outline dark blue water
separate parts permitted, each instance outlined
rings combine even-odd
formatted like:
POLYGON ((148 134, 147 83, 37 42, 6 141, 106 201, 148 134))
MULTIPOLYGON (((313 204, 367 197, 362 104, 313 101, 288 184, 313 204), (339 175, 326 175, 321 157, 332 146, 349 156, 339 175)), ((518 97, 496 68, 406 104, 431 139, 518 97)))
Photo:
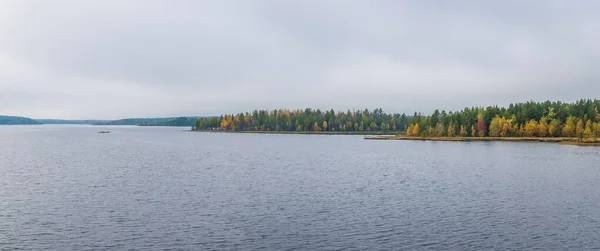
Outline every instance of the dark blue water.
POLYGON ((277 135, 257 134, 193 133, 178 128, 64 126, 0 126, 0 250, 349 250, 530 250, 587 250, 600 249, 600 148, 537 143, 471 142, 368 141, 356 136, 277 135), (111 130, 111 134, 97 134, 101 130, 111 130))

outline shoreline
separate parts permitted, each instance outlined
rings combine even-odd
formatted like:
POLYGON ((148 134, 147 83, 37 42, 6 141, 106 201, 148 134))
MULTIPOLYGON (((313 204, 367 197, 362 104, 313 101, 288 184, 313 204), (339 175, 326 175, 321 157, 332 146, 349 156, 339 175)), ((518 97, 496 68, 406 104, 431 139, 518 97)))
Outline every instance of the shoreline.
POLYGON ((540 137, 418 137, 396 136, 367 136, 363 139, 370 140, 408 140, 431 141, 440 141, 461 142, 482 141, 486 142, 496 141, 519 142, 531 142, 554 143, 573 145, 586 146, 600 146, 600 142, 591 140, 585 140, 581 141, 577 138, 561 137, 550 137, 546 138, 540 137))
POLYGON ((395 134, 391 132, 332 132, 312 132, 282 131, 236 131, 214 130, 189 130, 189 132, 198 132, 221 133, 240 133, 263 134, 291 134, 314 135, 345 135, 368 136, 378 136, 383 137, 392 136, 395 134))
POLYGON ((364 140, 401 140, 424 141, 435 141, 458 142, 470 142, 474 141, 493 142, 503 141, 506 142, 530 142, 553 143, 568 145, 589 146, 600 146, 600 141, 586 140, 581 141, 577 138, 561 137, 411 137, 395 135, 391 132, 317 132, 275 131, 235 131, 213 130, 188 130, 188 132, 222 133, 237 133, 260 134, 280 134, 303 135, 347 135, 364 136, 364 140))

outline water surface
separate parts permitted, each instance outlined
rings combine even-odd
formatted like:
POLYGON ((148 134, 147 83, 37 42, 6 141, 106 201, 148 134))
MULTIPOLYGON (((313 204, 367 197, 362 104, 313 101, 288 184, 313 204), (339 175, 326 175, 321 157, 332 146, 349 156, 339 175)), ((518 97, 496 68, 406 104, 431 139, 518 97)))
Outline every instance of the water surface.
POLYGON ((242 134, 185 132, 182 128, 65 126, 0 126, 0 250, 301 250, 477 250, 492 249, 587 250, 600 248, 600 148, 536 143, 478 142, 368 141, 356 136, 242 134), (110 130, 111 134, 97 134, 103 130, 110 130))

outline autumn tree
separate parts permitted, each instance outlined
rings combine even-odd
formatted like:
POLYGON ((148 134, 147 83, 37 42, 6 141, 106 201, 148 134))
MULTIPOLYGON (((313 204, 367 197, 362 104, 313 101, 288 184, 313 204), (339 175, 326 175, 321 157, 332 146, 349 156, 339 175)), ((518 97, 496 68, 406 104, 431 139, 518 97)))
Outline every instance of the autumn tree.
POLYGON ((512 133, 512 119, 508 119, 503 117, 501 118, 500 129, 501 127, 500 135, 501 137, 505 137, 508 136, 509 133, 512 133))
POLYGON ((233 120, 231 115, 225 115, 221 121, 220 126, 220 127, 225 130, 230 130, 233 123, 233 120))
POLYGON ((575 131, 576 137, 580 139, 583 138, 583 130, 584 132, 583 120, 581 119, 580 118, 577 122, 575 129, 575 131))
POLYGON ((327 131, 328 125, 327 121, 323 121, 323 126, 322 124, 323 131, 327 131))
POLYGON ((350 132, 375 131, 403 131, 409 129, 413 130, 418 125, 416 136, 455 136, 456 133, 475 137, 480 136, 521 136, 527 133, 527 123, 533 120, 538 121, 534 136, 555 136, 578 137, 577 124, 582 119, 579 135, 583 136, 588 120, 592 122, 591 129, 592 134, 596 134, 595 123, 600 123, 600 100, 583 99, 573 103, 553 102, 549 101, 541 102, 528 102, 511 104, 507 107, 490 106, 486 107, 473 107, 454 112, 436 110, 430 116, 415 112, 414 115, 384 113, 381 109, 348 110, 347 112, 336 112, 332 110, 298 109, 255 110, 250 112, 199 118, 193 127, 194 130, 213 130, 217 129, 235 131, 314 131, 314 122, 323 131, 346 131, 350 132))
POLYGON ((318 122, 314 122, 313 126, 313 130, 314 132, 318 132, 322 130, 321 129, 318 124, 318 122))
POLYGON ((591 120, 587 120, 585 128, 583 132, 583 137, 589 139, 594 138, 593 127, 591 120))
POLYGON ((528 121, 525 126, 525 130, 524 132, 525 136, 530 137, 534 136, 536 133, 538 129, 538 124, 536 120, 532 119, 528 121))
POLYGON ((519 136, 521 137, 525 137, 526 135, 526 133, 525 124, 521 124, 519 127, 519 136))
POLYGON ((467 135, 467 130, 466 130, 464 125, 461 125, 460 128, 459 135, 462 137, 466 137, 467 135))
POLYGON ((454 137, 455 135, 455 131, 454 124, 451 122, 450 122, 447 129, 447 136, 450 137, 454 137))
POLYGON ((546 137, 548 134, 548 129, 549 125, 548 124, 548 120, 546 117, 542 117, 539 122, 537 128, 537 136, 542 137, 546 137))
POLYGON ((553 118, 555 119, 552 119, 548 127, 548 132, 551 137, 555 137, 560 135, 561 126, 561 122, 559 119, 553 118))
POLYGON ((497 114, 492 120, 489 127, 489 136, 494 137, 506 137, 511 130, 512 132, 512 121, 511 119, 507 119, 503 117, 499 117, 497 114))
POLYGON ((492 120, 489 127, 489 136, 492 137, 498 137, 500 136, 501 128, 500 122, 501 118, 498 116, 497 116, 492 119, 492 120))
POLYGON ((433 131, 432 136, 439 137, 441 137, 445 135, 445 131, 444 124, 442 123, 437 123, 433 131))
POLYGON ((419 134, 419 125, 417 124, 410 124, 406 131, 406 136, 418 136, 419 134))
POLYGON ((520 129, 520 128, 519 124, 514 124, 511 131, 512 131, 513 135, 516 136, 522 136, 520 129))
POLYGON ((405 136, 414 136, 412 133, 413 124, 412 124, 410 125, 409 125, 405 133, 405 136))
POLYGON ((483 114, 480 113, 478 116, 477 127, 477 133, 479 137, 484 137, 486 133, 486 127, 485 123, 483 119, 483 114))
POLYGON ((565 137, 576 137, 576 133, 575 128, 576 128, 577 118, 574 116, 571 116, 567 117, 566 121, 562 129, 562 135, 565 137))

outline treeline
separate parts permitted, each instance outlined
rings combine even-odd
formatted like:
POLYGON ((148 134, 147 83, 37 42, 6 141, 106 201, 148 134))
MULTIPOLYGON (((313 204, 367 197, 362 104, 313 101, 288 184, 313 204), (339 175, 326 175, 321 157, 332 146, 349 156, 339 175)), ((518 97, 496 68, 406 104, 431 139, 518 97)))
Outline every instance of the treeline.
POLYGON ((600 100, 583 99, 573 103, 551 102, 532 102, 512 104, 507 108, 495 106, 484 108, 467 108, 457 112, 434 111, 432 115, 426 116, 417 114, 412 119, 406 131, 406 136, 437 137, 453 137, 458 136, 469 137, 572 137, 594 139, 600 138, 600 100))
POLYGON ((180 117, 167 121, 157 122, 143 121, 138 125, 140 126, 167 126, 178 127, 189 126, 193 126, 195 125, 198 118, 199 117, 180 117))
POLYGON ((450 112, 435 110, 430 116, 415 112, 413 115, 384 113, 381 108, 370 111, 368 109, 343 112, 313 110, 308 108, 304 110, 256 110, 252 112, 222 115, 218 117, 206 117, 198 119, 193 130, 259 131, 333 132, 379 132, 400 133, 405 132, 405 136, 440 137, 562 137, 595 138, 600 137, 600 100, 583 99, 573 103, 553 102, 549 101, 541 102, 530 101, 523 103, 510 104, 508 108, 496 106, 467 108, 456 112, 450 112))
POLYGON ((177 118, 125 118, 127 119, 123 119, 108 121, 101 121, 97 123, 94 123, 94 125, 147 125, 152 124, 165 123, 173 120, 177 118))
POLYGON ((343 112, 335 112, 334 110, 324 111, 307 108, 303 110, 290 110, 286 109, 270 110, 257 110, 250 112, 227 115, 222 115, 219 117, 207 117, 198 119, 193 129, 200 130, 254 131, 323 132, 391 132, 402 131, 406 129, 411 121, 411 117, 404 114, 400 114, 396 113, 392 114, 384 113, 381 108, 370 111, 368 109, 343 112))

